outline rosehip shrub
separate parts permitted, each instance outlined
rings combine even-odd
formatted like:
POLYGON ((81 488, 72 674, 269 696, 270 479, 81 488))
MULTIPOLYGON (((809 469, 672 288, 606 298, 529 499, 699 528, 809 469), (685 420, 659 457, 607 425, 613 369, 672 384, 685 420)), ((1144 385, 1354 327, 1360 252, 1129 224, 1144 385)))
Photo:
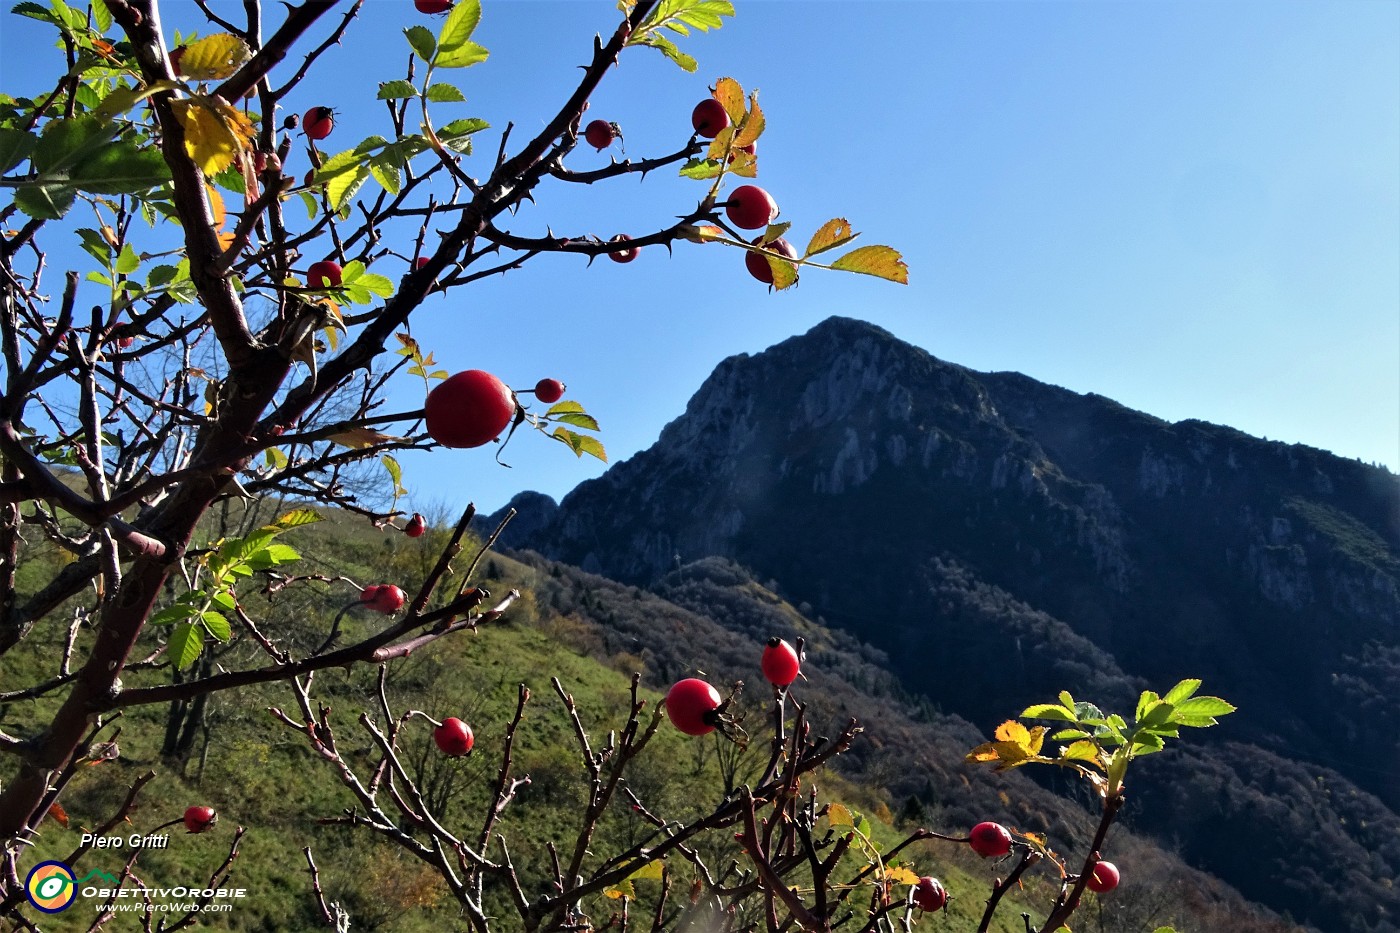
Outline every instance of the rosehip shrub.
POLYGON ((435 387, 428 395, 425 407, 426 429, 434 440, 446 447, 459 448, 479 447, 497 438, 509 425, 516 414, 517 406, 513 393, 500 379, 482 370, 468 370, 452 376, 435 387))
MULTIPOLYGON (((766 284, 772 284, 774 279, 773 272, 768 260, 763 254, 751 251, 745 251, 745 267, 754 278, 766 284)), ((763 247, 790 260, 798 259, 797 252, 794 246, 784 238, 780 237, 763 247)), ((757 245, 761 237, 752 242, 757 245)))
POLYGON ((192 834, 202 833, 216 824, 217 816, 215 809, 207 806, 190 806, 183 815, 183 823, 187 831, 192 834))
POLYGON ((600 119, 590 122, 586 127, 583 134, 586 141, 596 149, 600 151, 610 146, 613 141, 620 135, 615 124, 600 119))
POLYGON ((404 532, 408 537, 417 538, 422 536, 426 530, 426 523, 424 517, 419 513, 415 512, 405 526, 404 532))
POLYGON ((713 731, 718 724, 716 713, 721 704, 720 695, 712 685, 697 678, 688 678, 677 682, 669 690, 665 700, 666 711, 672 723, 682 732, 689 735, 704 735, 713 731))
POLYGON ((920 878, 913 891, 913 904, 924 912, 933 912, 941 909, 948 903, 948 895, 946 890, 938 879, 930 876, 925 876, 920 878))
POLYGON ((706 138, 713 138, 730 125, 730 119, 724 107, 719 100, 712 97, 701 101, 694 109, 692 113, 692 124, 697 135, 706 138))
POLYGON ((797 678, 800 668, 800 659, 794 646, 782 639, 775 637, 769 640, 761 656, 760 667, 765 678, 775 686, 785 687, 791 684, 797 678))
POLYGON ((1085 885, 1088 889, 1097 893, 1105 893, 1113 890, 1118 886, 1120 879, 1120 872, 1113 863, 1105 861, 1099 861, 1095 865, 1085 885))
POLYGON ((310 109, 303 115, 301 124, 303 131, 308 138, 319 141, 328 138, 334 127, 334 113, 330 108, 323 106, 318 106, 310 109))
MULTIPOLYGON (((639 253, 640 247, 632 247, 632 248, 615 251, 608 254, 613 261, 620 263, 628 263, 634 260, 639 253)), ((610 242, 626 242, 631 240, 630 236, 623 234, 618 234, 611 239, 610 242)))
POLYGON ((1011 850, 1011 835, 1005 827, 995 822, 981 822, 973 827, 970 834, 970 845, 976 853, 984 858, 1004 856, 1011 850))
POLYGON ((324 260, 313 263, 308 269, 307 276, 308 288, 323 289, 339 287, 342 281, 342 269, 339 264, 329 260, 324 260))
POLYGON ((735 189, 730 195, 726 207, 726 213, 732 223, 743 229, 756 229, 768 226, 778 213, 778 206, 771 196, 763 188, 753 185, 744 185, 735 189))
POLYGON ((474 743, 474 737, 471 728, 464 722, 457 718, 447 718, 434 729, 433 738, 438 748, 445 754, 452 757, 460 757, 470 752, 474 743))
POLYGON ((535 387, 535 395, 542 403, 553 404, 561 399, 565 390, 565 385, 557 379, 547 378, 539 380, 535 387))

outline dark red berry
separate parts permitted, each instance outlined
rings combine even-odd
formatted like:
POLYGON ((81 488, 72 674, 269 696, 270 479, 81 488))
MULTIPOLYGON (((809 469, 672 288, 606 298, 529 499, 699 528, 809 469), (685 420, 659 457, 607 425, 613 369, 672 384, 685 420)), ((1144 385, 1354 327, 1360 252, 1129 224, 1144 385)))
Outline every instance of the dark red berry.
POLYGON ((717 724, 715 713, 721 704, 721 698, 713 686, 698 678, 688 678, 677 682, 669 690, 665 700, 666 711, 673 724, 682 732, 689 735, 703 735, 713 731, 717 724))
POLYGON ((1120 872, 1112 862, 1101 861, 1096 863, 1086 883, 1089 890, 1099 893, 1105 893, 1113 890, 1118 886, 1120 879, 1120 872))
POLYGON ((438 443, 455 448, 471 448, 481 446, 497 438, 510 424, 516 413, 516 400, 510 389, 494 375, 480 370, 469 370, 457 374, 442 382, 429 393, 425 407, 426 430, 438 443))
POLYGON ((453 6, 453 0, 414 0, 414 4, 417 11, 426 15, 435 15, 445 13, 451 10, 453 6))
POLYGON ((768 226, 778 213, 778 207, 772 197, 763 188, 753 185, 743 185, 732 192, 726 205, 726 212, 731 222, 742 229, 756 229, 768 226))
POLYGON ((556 379, 546 379, 539 380, 535 387, 535 395, 543 403, 552 404, 558 401, 562 397, 566 387, 563 383, 556 379))
POLYGON ((1004 856, 1011 850, 1011 835, 1005 827, 997 823, 988 821, 980 823, 973 827, 970 834, 970 845, 975 852, 984 858, 1004 856))
MULTIPOLYGON (((639 253, 640 247, 635 247, 612 252, 607 255, 614 261, 620 263, 628 263, 634 260, 639 253)), ((630 236, 623 234, 618 234, 609 241, 615 243, 630 241, 630 236)))
MULTIPOLYGON (((772 267, 765 256, 759 252, 746 251, 745 256, 746 268, 754 278, 766 284, 772 284, 774 280, 772 267)), ((784 238, 780 237, 765 245, 765 249, 778 254, 790 260, 795 260, 797 256, 796 248, 784 238)), ((756 246, 761 237, 753 242, 756 246)))
POLYGON ((339 287, 342 281, 342 269, 339 264, 329 260, 323 260, 314 263, 308 268, 307 279, 308 287, 315 289, 325 289, 339 287))
POLYGON ((800 659, 794 646, 782 639, 775 637, 769 640, 762 654, 760 663, 761 671, 767 680, 777 686, 786 687, 795 681, 800 671, 800 659))
POLYGON ((930 876, 925 876, 920 878, 913 891, 913 904, 924 912, 933 912, 941 909, 948 903, 948 895, 945 888, 938 879, 930 876))
POLYGON ((215 809, 205 806, 190 806, 183 815, 183 822, 187 832, 194 834, 202 833, 216 824, 217 816, 215 809))
POLYGON ((474 743, 474 737, 471 728, 461 720, 456 718, 447 718, 438 726, 434 730, 433 736, 436 744, 443 753, 452 757, 460 757, 470 752, 474 743))
POLYGON ((713 138, 720 132, 730 125, 730 119, 723 105, 716 99, 712 97, 701 101, 694 109, 692 113, 692 125, 697 135, 706 138, 713 138))
POLYGON ((403 607, 406 598, 403 590, 395 585, 384 584, 376 587, 373 597, 367 601, 362 597, 362 602, 366 602, 369 608, 386 615, 393 614, 403 607))
POLYGON ((415 538, 420 537, 426 532, 426 524, 425 520, 421 514, 415 512, 405 526, 404 533, 409 537, 415 538))
POLYGON ((614 139, 618 138, 621 134, 616 125, 607 121, 599 119, 589 123, 584 130, 584 139, 597 150, 600 151, 610 146, 614 139))
POLYGON ((302 117, 302 129, 306 136, 313 140, 323 140, 329 136, 334 127, 334 113, 329 107, 318 106, 310 109, 302 117))

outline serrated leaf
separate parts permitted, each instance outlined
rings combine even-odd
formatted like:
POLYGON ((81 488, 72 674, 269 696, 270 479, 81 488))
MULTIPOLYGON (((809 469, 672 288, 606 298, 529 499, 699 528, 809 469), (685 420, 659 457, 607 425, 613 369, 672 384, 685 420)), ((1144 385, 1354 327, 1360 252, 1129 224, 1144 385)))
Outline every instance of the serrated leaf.
POLYGON ((465 102, 466 98, 456 86, 445 83, 436 83, 428 87, 426 94, 427 99, 432 102, 465 102))
POLYGON ((638 44, 656 49, 688 73, 694 73, 698 67, 697 61, 691 56, 683 52, 672 42, 659 35, 650 34, 632 44, 638 44))
POLYGON ((139 269, 140 259, 131 244, 127 242, 116 260, 115 267, 117 272, 127 276, 139 269))
POLYGON ((1167 703, 1178 704, 1194 695, 1203 683, 1198 679, 1184 679, 1175 685, 1163 698, 1167 703))
POLYGON ((809 257, 842 245, 851 241, 860 235, 852 231, 851 225, 843 218, 835 218, 828 221, 813 234, 804 254, 804 258, 809 257))
POLYGON ((1097 745, 1091 741, 1081 739, 1062 749, 1060 758, 1074 760, 1080 760, 1099 763, 1100 751, 1097 745))
POLYGON ((390 297, 394 292, 394 286, 391 280, 384 276, 374 273, 366 273, 359 278, 355 284, 380 297, 390 297))
POLYGON ((148 620, 147 625, 162 625, 174 623, 189 619, 199 612, 198 608, 188 601, 177 601, 169 606, 165 607, 151 615, 148 620))
POLYGON ((0 173, 9 171, 29 157, 33 152, 38 143, 38 137, 31 133, 13 129, 0 129, 0 173))
POLYGON ((766 128, 766 119, 759 105, 756 90, 749 95, 749 110, 747 116, 738 128, 734 141, 735 147, 742 147, 749 146, 756 142, 766 128))
POLYGON ((918 874, 903 866, 888 866, 885 870, 887 880, 895 884, 910 885, 917 885, 921 880, 918 874))
POLYGON ((629 880, 623 880, 616 885, 606 888, 603 893, 607 898, 615 900, 627 898, 628 899, 635 898, 635 888, 629 880))
POLYGON ((1154 691, 1142 691, 1135 710, 1134 719, 1140 722, 1143 718, 1154 706, 1163 701, 1154 691))
POLYGON ((1064 729, 1056 732, 1050 735, 1050 739, 1056 741, 1063 741, 1075 739, 1090 738, 1092 734, 1081 729, 1064 729))
POLYGON ((185 148, 189 155, 206 175, 214 175, 229 167, 240 153, 249 149, 256 136, 256 131, 246 115, 218 97, 198 95, 186 100, 172 101, 171 106, 185 133, 185 148))
POLYGON ((841 804, 837 803, 830 803, 827 808, 826 816, 832 826, 849 826, 854 827, 854 821, 848 808, 841 804))
POLYGON ((290 545, 280 544, 271 544, 251 555, 248 560, 249 566, 255 570, 265 570, 271 567, 301 560, 301 555, 290 545))
POLYGON ((834 261, 831 265, 833 269, 871 275, 901 284, 908 284, 908 269, 899 252, 890 247, 881 245, 873 245, 858 248, 834 261))
POLYGON ((554 420, 577 427, 589 430, 596 431, 600 430, 598 423, 593 417, 579 411, 578 413, 566 413, 556 416, 554 420))
POLYGON ((46 124, 32 152, 33 167, 41 174, 57 174, 87 156, 98 151, 118 134, 119 128, 101 121, 90 115, 81 115, 68 119, 54 119, 46 124))
POLYGON ((628 880, 654 880, 661 881, 664 877, 665 863, 661 860, 656 860, 647 863, 637 869, 628 876, 628 880))
POLYGON ((768 265, 772 279, 772 287, 779 292, 797 284, 799 277, 798 269, 795 264, 774 253, 767 253, 763 256, 768 265))
POLYGON ((422 26, 415 25, 404 30, 405 35, 411 47, 416 55, 425 62, 431 62, 437 50, 437 42, 431 31, 422 26))
POLYGON ((1236 711, 1237 707, 1220 698, 1211 696, 1200 696, 1187 699, 1176 705, 1172 721, 1181 721, 1186 717, 1194 718, 1223 716, 1236 711))
POLYGON ((414 98, 418 96, 417 88, 411 83, 405 80, 395 80, 379 84, 377 99, 382 100, 389 100, 414 98))
POLYGON ((180 69, 184 76, 191 80, 198 81, 222 80, 231 77, 251 56, 251 50, 243 39, 226 33, 208 36, 187 44, 180 62, 180 69))
POLYGON ((388 455, 382 455, 381 461, 389 475, 396 489, 402 485, 402 471, 400 466, 396 459, 388 455))
POLYGON ((367 427, 355 427, 330 435, 326 439, 342 446, 354 449, 364 449, 384 443, 403 440, 403 438, 389 435, 367 427))
POLYGON ((209 610, 202 613, 200 617, 205 630, 220 642, 227 642, 231 636, 231 626, 226 617, 220 612, 209 610))
POLYGON ((1020 714, 1021 718, 1043 719, 1057 721, 1074 722, 1074 714, 1069 710, 1055 704, 1039 704, 1028 707, 1020 714))
POLYGON ((113 21, 111 12, 104 0, 91 0, 91 6, 93 13, 93 18, 94 24, 99 32, 105 32, 110 29, 113 21))
POLYGON ((282 531, 320 522, 324 518, 311 508, 301 508, 286 513, 276 519, 269 527, 282 531))
POLYGON ((158 150, 149 146, 142 146, 133 140, 118 140, 110 143, 84 158, 70 169, 70 182, 76 188, 93 193, 118 195, 140 193, 170 181, 170 172, 168 166, 158 150))
POLYGON ((188 668, 199 656, 203 647, 204 638, 202 626, 183 621, 175 627, 167 644, 167 652, 176 669, 188 668))
POLYGON ((722 104, 732 125, 737 125, 744 117, 746 112, 744 91, 738 81, 729 77, 722 77, 716 82, 713 94, 714 98, 722 104))
POLYGON ((110 288, 114 285, 113 281, 107 274, 94 270, 87 272, 84 278, 88 281, 106 286, 110 288))
POLYGON ((339 213, 348 207, 349 202, 371 174, 369 167, 362 165, 357 165, 353 170, 338 174, 326 183, 326 194, 333 212, 339 213))
POLYGON ((588 454, 602 461, 607 462, 606 454, 602 443, 594 437, 579 434, 562 427, 556 427, 551 436, 569 446, 578 457, 588 454))
POLYGON ((723 164, 720 160, 708 159, 703 160, 691 159, 679 170, 679 174, 683 177, 699 180, 707 180, 718 176, 723 168, 723 164))
POLYGON ((22 212, 33 219, 52 220, 61 218, 73 205, 76 199, 76 192, 73 188, 58 184, 29 184, 16 190, 13 203, 22 212))

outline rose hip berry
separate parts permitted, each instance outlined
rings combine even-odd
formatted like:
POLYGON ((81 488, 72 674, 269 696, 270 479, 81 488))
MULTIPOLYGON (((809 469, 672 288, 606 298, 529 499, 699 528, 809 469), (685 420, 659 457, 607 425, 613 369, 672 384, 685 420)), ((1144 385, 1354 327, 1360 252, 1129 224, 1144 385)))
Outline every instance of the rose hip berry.
POLYGON ((447 718, 438 726, 434 730, 433 737, 436 744, 443 753, 452 757, 460 757, 470 752, 474 743, 474 737, 471 728, 461 720, 456 718, 447 718))
MULTIPOLYGON (((765 284, 772 284, 774 280, 773 271, 766 257, 761 253, 750 251, 745 251, 745 262, 748 272, 756 279, 765 284)), ((765 249, 778 254, 789 260, 795 260, 798 253, 791 243, 784 238, 780 237, 764 246, 765 249)), ((752 242, 757 246, 761 237, 752 242)))
POLYGON ((302 117, 301 123, 303 131, 308 138, 319 141, 328 137, 334 128, 334 113, 330 108, 323 106, 318 106, 310 109, 302 117))
POLYGON ((187 831, 192 834, 202 833, 216 824, 217 820, 216 810, 207 806, 190 806, 183 815, 183 823, 187 831))
POLYGON ((1120 879, 1120 872, 1112 862, 1101 861, 1096 863, 1086 883, 1088 889, 1097 893, 1105 893, 1113 890, 1118 886, 1120 879))
MULTIPOLYGON (((634 260, 639 253, 640 247, 633 247, 628 249, 612 252, 607 255, 614 261, 620 263, 628 263, 634 260)), ((630 236, 623 234, 618 234, 609 241, 614 243, 630 241, 630 236)))
POLYGON ((403 590, 396 585, 384 584, 367 586, 360 595, 361 604, 375 611, 388 615, 398 611, 404 605, 406 598, 403 590))
POLYGON ((948 895, 945 888, 938 879, 931 876, 925 876, 920 878, 913 891, 913 904, 924 912, 933 912, 941 909, 948 903, 948 895))
POLYGON ((723 105, 716 99, 712 97, 701 101, 694 109, 692 113, 692 124, 697 135, 706 138, 713 138, 730 125, 730 119, 723 105))
POLYGON ((673 724, 683 733, 696 736, 711 733, 717 726, 716 712, 721 704, 720 696, 713 686, 697 678, 688 678, 677 682, 669 690, 665 700, 666 711, 673 724))
POLYGON ((329 260, 323 260, 314 263, 308 268, 307 277, 308 287, 315 289, 325 289, 339 287, 342 281, 342 269, 339 264, 329 260))
POLYGON ((777 204, 764 188, 753 185, 743 185, 732 192, 726 205, 726 212, 731 222, 742 229, 758 229, 770 224, 778 212, 777 204))
POLYGON ((468 370, 452 376, 435 387, 428 395, 425 406, 426 428, 431 437, 443 446, 455 448, 472 448, 481 446, 497 438, 510 424, 516 413, 517 405, 513 393, 501 380, 489 373, 479 370, 468 370))
POLYGON ((405 535, 414 538, 420 537, 426 532, 426 523, 424 517, 419 513, 415 512, 405 526, 404 531, 405 535))
POLYGON ((414 6, 418 12, 427 15, 436 15, 448 12, 453 8, 453 0, 414 0, 414 6))
POLYGON ((775 637, 769 640, 761 656, 760 665, 764 677, 772 684, 782 687, 788 686, 797 678, 800 668, 800 659, 794 646, 782 639, 775 637))
POLYGON ((545 378, 538 381, 535 387, 535 395, 543 403, 552 404, 558 401, 562 397, 566 387, 562 382, 556 379, 545 378))
POLYGON ((1004 856, 1010 851, 1011 843, 1011 835, 1005 827, 997 823, 988 821, 980 823, 973 827, 970 834, 970 845, 975 852, 984 858, 1004 856))
POLYGON ((584 131, 584 139, 597 150, 600 151, 610 146, 614 139, 618 138, 622 135, 616 124, 600 119, 589 122, 584 131))

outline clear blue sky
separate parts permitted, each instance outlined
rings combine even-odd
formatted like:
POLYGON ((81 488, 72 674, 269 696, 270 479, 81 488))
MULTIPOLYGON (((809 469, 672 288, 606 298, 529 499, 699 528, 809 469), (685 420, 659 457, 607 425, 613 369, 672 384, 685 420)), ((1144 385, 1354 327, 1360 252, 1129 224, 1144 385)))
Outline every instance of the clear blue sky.
MULTIPOLYGON (((815 2, 738 1, 738 15, 720 31, 683 40, 701 69, 689 76, 648 49, 629 50, 598 92, 589 115, 620 122, 632 157, 672 151, 689 135, 689 110, 723 74, 760 89, 769 127, 760 145, 760 182, 773 193, 801 241, 826 218, 846 216, 866 238, 901 248, 911 269, 908 288, 858 276, 809 272, 795 293, 769 295, 745 274, 740 254, 714 246, 645 251, 629 266, 552 256, 423 308, 414 332, 448 369, 487 368, 519 388, 555 375, 600 419, 614 460, 651 444, 721 358, 762 349, 835 313, 868 319, 946 360, 981 370, 1012 370, 1081 392, 1095 392, 1168 420, 1198 418, 1400 469, 1400 2, 815 2)), ((508 119, 521 137, 548 119, 588 56, 594 31, 609 35, 618 17, 611 2, 487 2, 476 39, 492 51, 489 62, 454 74, 469 103, 440 106, 441 119, 481 115, 495 128, 479 136, 481 174, 508 119)), ((502 470, 485 451, 446 451, 405 460, 413 507, 503 504, 513 492, 531 487, 558 496, 602 468, 551 443, 528 436, 512 441, 502 470)), ((377 82, 401 77, 407 50, 401 28, 421 20, 408 0, 368 0, 362 20, 292 107, 330 104, 342 113, 332 152, 387 127, 372 99, 377 82)), ((693 205, 703 187, 665 174, 582 189, 544 186, 514 223, 518 232, 647 233, 693 205)), ((0 45, 4 90, 37 90, 37 31, 6 15, 0 45)), ((572 158, 578 169, 604 165, 607 158, 582 147, 572 158)), ((415 405, 418 388, 405 378, 395 404, 415 405)), ((167 25, 178 25, 189 11, 167 5, 167 25)), ((300 176, 305 156, 293 155, 287 170, 300 176)))

